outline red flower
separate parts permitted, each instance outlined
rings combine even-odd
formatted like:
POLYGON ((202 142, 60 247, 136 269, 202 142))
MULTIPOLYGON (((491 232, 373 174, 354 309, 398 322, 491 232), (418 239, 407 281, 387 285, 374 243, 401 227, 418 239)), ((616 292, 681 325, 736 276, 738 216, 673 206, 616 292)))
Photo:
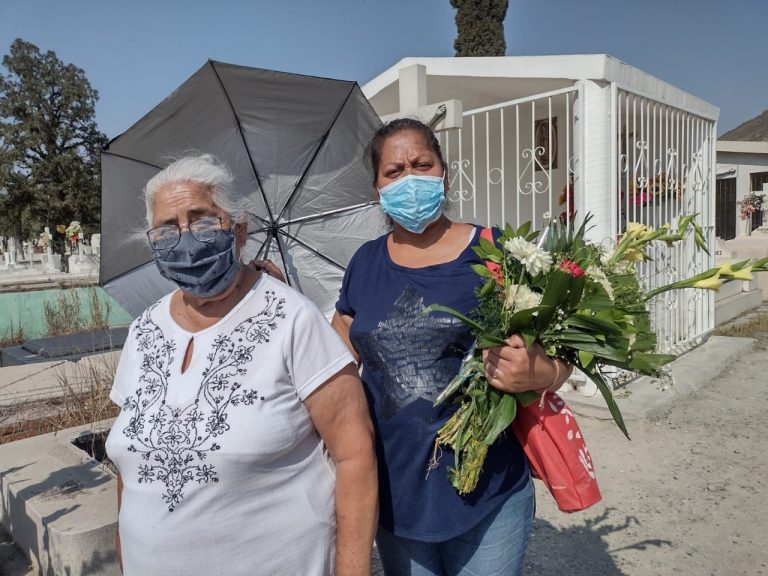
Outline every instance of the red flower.
POLYGON ((580 277, 584 275, 585 271, 576 263, 572 261, 565 259, 559 264, 559 269, 564 271, 570 274, 575 277, 580 277))

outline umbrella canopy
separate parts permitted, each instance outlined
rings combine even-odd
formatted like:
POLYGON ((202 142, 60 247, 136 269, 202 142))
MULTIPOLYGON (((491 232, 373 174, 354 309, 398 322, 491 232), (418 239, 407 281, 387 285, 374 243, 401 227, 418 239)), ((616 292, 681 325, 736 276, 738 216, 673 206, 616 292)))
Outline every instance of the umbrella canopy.
POLYGON ((381 122, 356 83, 270 71, 209 61, 181 86, 123 134, 111 141, 102 154, 102 208, 100 281, 107 291, 134 317, 173 287, 155 268, 143 231, 147 228, 146 211, 141 192, 147 181, 174 159, 189 153, 212 153, 226 163, 235 177, 235 187, 247 200, 250 223, 246 257, 270 258, 282 268, 290 284, 313 300, 326 315, 331 315, 345 266, 359 245, 385 231, 385 222, 373 198, 370 175, 363 162, 364 150, 381 122))

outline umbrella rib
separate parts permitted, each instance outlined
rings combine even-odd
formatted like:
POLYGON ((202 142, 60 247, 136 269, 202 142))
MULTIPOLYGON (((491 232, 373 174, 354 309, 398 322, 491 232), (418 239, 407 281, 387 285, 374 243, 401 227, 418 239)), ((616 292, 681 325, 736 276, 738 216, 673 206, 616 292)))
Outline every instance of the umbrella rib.
POLYGON ((240 120, 237 114, 227 91, 213 61, 209 60, 211 66, 232 113, 247 156, 250 164, 260 192, 270 219, 270 223, 276 223, 275 219, 266 197, 259 175, 249 149, 246 143, 240 120))
POLYGON ((102 155, 107 154, 119 158, 135 162, 158 169, 158 170, 162 170, 162 167, 139 159, 133 158, 112 152, 105 149, 106 150, 102 150, 102 155))
POLYGON ((280 226, 281 228, 285 226, 300 223, 304 223, 323 218, 327 216, 331 216, 359 210, 365 208, 379 204, 379 201, 371 201, 347 207, 310 215, 287 221, 282 225, 280 226))
POLYGON ((321 149, 325 143, 335 123, 338 119, 341 113, 348 102, 357 84, 353 83, 346 97, 337 110, 333 118, 330 122, 312 156, 307 163, 306 167, 297 181, 291 193, 283 207, 278 217, 278 221, 282 219, 283 215, 290 205, 293 199, 298 192, 306 178, 309 171, 321 149))
MULTIPOLYGON (((347 268, 341 264, 330 257, 322 253, 318 250, 295 236, 281 229, 280 232, 282 234, 293 240, 322 259, 344 271, 347 268)), ((281 254, 282 256, 282 249, 281 254)), ((279 247, 279 241, 278 244, 279 247)))
MULTIPOLYGON (((324 218, 328 216, 333 216, 350 212, 358 211, 371 206, 378 205, 379 201, 369 201, 369 202, 358 204, 352 206, 346 207, 306 216, 283 222, 275 226, 276 229, 281 230, 290 225, 310 222, 324 218)), ((269 232, 272 227, 268 226, 267 227, 261 228, 248 232, 251 236, 256 234, 269 232)))

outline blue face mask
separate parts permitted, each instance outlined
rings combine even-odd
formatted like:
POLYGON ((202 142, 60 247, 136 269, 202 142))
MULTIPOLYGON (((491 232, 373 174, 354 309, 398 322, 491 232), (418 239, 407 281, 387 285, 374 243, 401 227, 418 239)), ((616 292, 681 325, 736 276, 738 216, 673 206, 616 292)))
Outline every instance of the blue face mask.
POLYGON ((211 242, 205 242, 195 239, 189 231, 181 233, 178 244, 170 250, 153 250, 153 257, 156 265, 162 276, 173 282, 183 291, 199 297, 211 297, 219 294, 232 284, 240 268, 240 262, 235 253, 235 238, 233 230, 218 230, 211 242))
POLYGON ((397 223, 409 231, 420 235, 429 225, 439 219, 442 214, 445 199, 444 186, 444 177, 417 175, 407 175, 379 189, 381 209, 397 223))

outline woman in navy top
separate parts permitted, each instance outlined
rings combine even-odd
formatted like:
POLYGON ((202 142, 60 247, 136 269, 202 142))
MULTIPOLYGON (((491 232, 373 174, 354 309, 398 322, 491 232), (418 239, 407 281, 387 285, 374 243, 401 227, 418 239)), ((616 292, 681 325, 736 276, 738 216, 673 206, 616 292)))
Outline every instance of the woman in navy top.
MULTIPOLYGON (((442 211, 448 183, 444 159, 435 135, 427 126, 413 119, 398 119, 381 128, 370 143, 373 181, 383 209, 393 221, 393 231, 362 246, 351 260, 345 275, 333 323, 362 365, 362 377, 376 431, 379 472, 380 516, 377 543, 386 575, 521 574, 525 550, 533 520, 534 498, 527 461, 512 432, 502 436, 490 449, 476 490, 461 497, 448 481, 447 469, 455 464, 452 452, 435 453, 435 435, 457 407, 448 402, 434 408, 433 402, 458 371, 462 358, 472 343, 471 332, 461 323, 445 313, 422 314, 423 308, 438 302, 466 314, 477 305, 476 289, 482 281, 470 265, 482 262, 471 248, 478 243, 480 227, 450 221, 442 211)), ((506 346, 490 349, 485 356, 486 373, 493 387, 510 392, 559 388, 570 373, 568 367, 557 368, 537 344, 526 350, 521 338, 513 335, 506 346)))

